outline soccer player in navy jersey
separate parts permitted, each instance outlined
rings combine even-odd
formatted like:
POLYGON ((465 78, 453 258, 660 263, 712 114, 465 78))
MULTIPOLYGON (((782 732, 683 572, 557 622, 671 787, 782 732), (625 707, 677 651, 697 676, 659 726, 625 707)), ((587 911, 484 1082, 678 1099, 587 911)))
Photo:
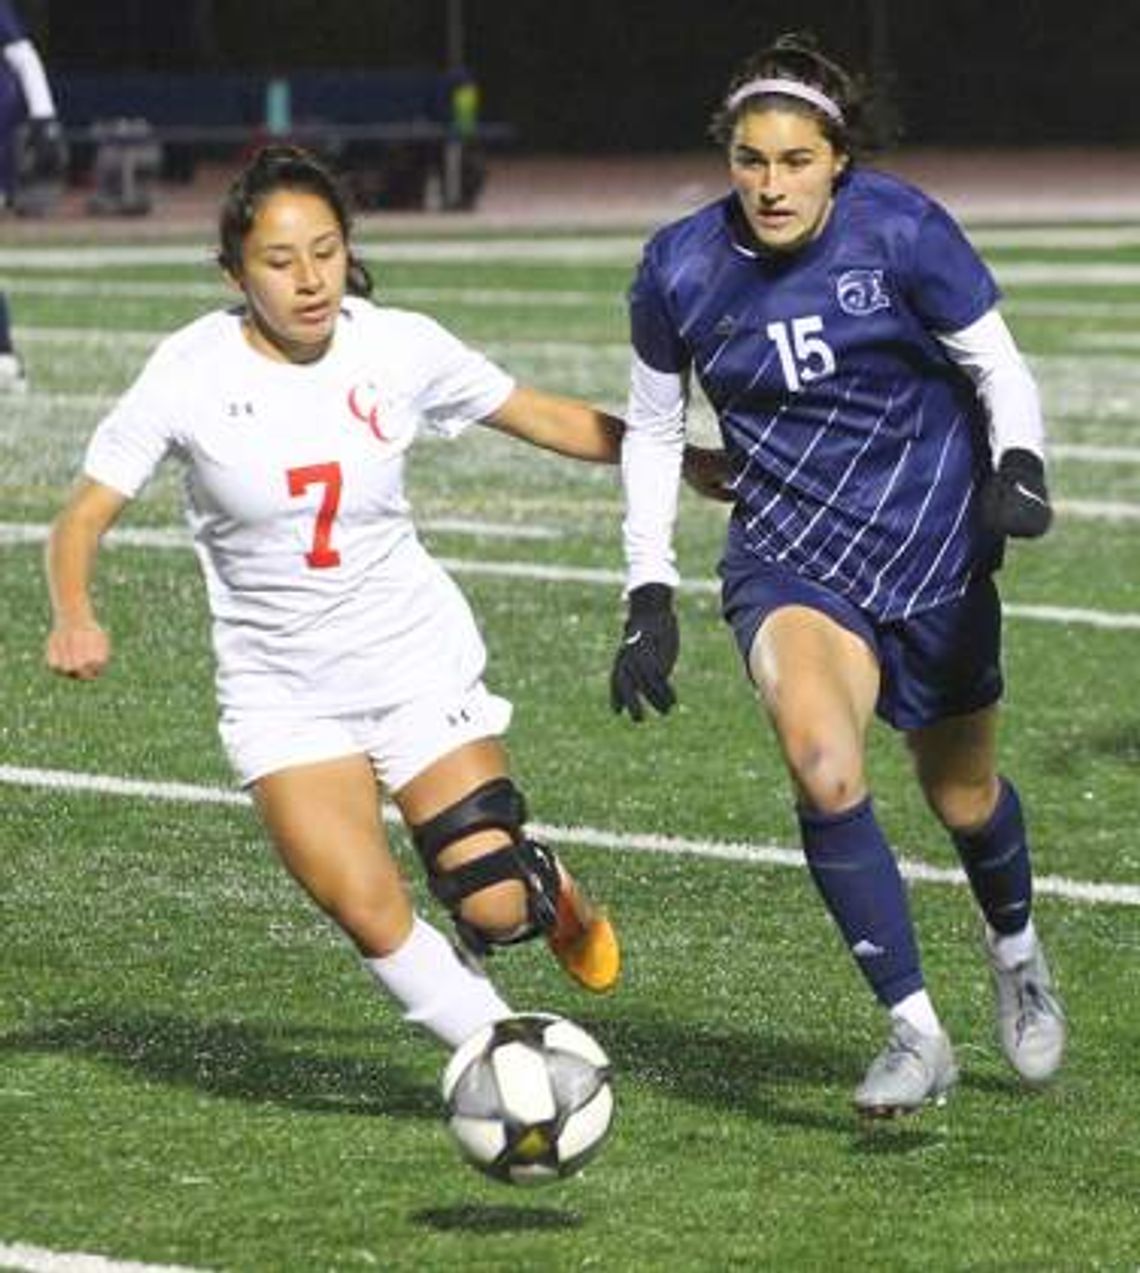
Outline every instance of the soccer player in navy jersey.
MULTIPOLYGON (((0 163, 0 212, 13 200, 17 185, 17 135, 22 126, 26 134, 25 143, 30 161, 38 173, 61 170, 63 162, 63 140, 56 116, 55 105, 41 58, 9 0, 0 0, 0 163)), ((0 291, 0 391, 20 391, 27 387, 24 372, 12 346, 7 301, 0 291)))
POLYGON ((1002 1051, 1027 1083, 1049 1080, 1062 1060, 1066 1024, 1030 913, 1033 874, 1017 790, 996 768, 1001 616, 994 581, 1006 536, 1036 538, 1050 526, 1041 411, 1036 385, 996 307, 999 288, 951 216, 921 191, 889 175, 855 166, 861 111, 855 82, 806 36, 784 36, 747 62, 733 79, 711 130, 727 153, 732 193, 656 233, 649 241, 630 293, 632 372, 623 461, 628 618, 610 679, 614 709, 641 721, 645 702, 665 713, 675 700, 669 681, 679 648, 671 595, 678 582, 672 545, 690 379, 695 376, 718 418, 724 450, 685 460, 686 476, 734 503, 721 570, 723 609, 778 739, 790 775, 809 872, 861 971, 891 1020, 888 1039, 854 1094, 861 1113, 885 1117, 942 1099, 958 1077, 953 1049, 926 989, 903 880, 875 815, 865 769, 865 736, 876 713, 905 736, 925 798, 955 844, 982 914, 1002 1051))

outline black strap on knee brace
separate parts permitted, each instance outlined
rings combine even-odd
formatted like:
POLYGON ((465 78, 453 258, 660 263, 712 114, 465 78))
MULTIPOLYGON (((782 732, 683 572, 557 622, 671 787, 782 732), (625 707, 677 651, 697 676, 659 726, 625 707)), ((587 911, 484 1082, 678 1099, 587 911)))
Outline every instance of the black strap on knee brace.
POLYGON ((495 939, 493 944, 509 944, 528 939, 550 929, 555 921, 560 881, 556 860, 548 848, 523 836, 522 828, 526 815, 525 800, 509 778, 495 778, 429 820, 411 829, 413 840, 427 870, 429 886, 434 896, 450 911, 465 942, 480 954, 492 943, 458 915, 462 900, 494 884, 514 880, 522 883, 526 891, 528 923, 524 929, 506 939, 495 939), (495 827, 507 832, 511 842, 450 869, 439 868, 438 856, 450 845, 474 833, 495 827))
POLYGON ((411 829, 415 845, 430 875, 436 875, 438 855, 452 843, 478 831, 497 827, 507 832, 512 841, 519 840, 526 817, 525 800, 510 778, 503 777, 489 781, 427 821, 411 829))

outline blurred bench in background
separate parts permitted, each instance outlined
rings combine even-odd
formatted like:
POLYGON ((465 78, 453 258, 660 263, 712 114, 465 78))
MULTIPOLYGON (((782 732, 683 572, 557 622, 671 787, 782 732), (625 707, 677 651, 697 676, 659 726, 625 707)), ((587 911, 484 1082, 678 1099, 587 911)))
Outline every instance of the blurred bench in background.
POLYGON ((409 70, 294 71, 279 77, 247 73, 64 73, 53 77, 58 109, 72 151, 72 174, 95 182, 92 211, 138 213, 150 210, 149 179, 189 181, 199 160, 234 157, 270 140, 291 141, 314 149, 342 173, 359 205, 366 208, 411 208, 457 210, 474 207, 485 180, 485 147, 511 141, 512 127, 480 121, 477 85, 464 73, 409 70))

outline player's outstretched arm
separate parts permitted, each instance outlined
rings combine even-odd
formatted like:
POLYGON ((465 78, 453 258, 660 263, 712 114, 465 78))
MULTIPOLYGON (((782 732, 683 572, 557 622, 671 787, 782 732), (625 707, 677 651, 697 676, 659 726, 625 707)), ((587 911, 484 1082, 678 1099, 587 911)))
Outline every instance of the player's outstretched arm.
POLYGON ((98 622, 91 597, 91 583, 100 540, 119 515, 128 500, 122 494, 98 482, 82 479, 52 526, 46 553, 46 570, 53 615, 52 627, 46 642, 45 661, 51 670, 74 679, 89 680, 101 675, 110 659, 110 639, 98 622))
POLYGON ((581 400, 552 394, 518 385, 505 402, 483 422, 503 432, 549 450, 578 459, 616 464, 620 460, 622 439, 625 428, 623 421, 581 400))

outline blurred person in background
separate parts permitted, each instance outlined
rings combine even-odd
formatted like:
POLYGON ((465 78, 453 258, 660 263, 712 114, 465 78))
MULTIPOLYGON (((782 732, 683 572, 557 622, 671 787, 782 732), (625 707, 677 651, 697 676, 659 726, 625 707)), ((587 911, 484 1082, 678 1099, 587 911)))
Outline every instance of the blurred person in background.
POLYGON ((187 513, 211 608, 222 741, 243 787, 248 788, 283 865, 354 944, 371 976, 402 1006, 405 1016, 451 1047, 510 1010, 482 969, 482 957, 496 947, 543 936, 567 973, 588 990, 607 991, 619 979, 620 951, 611 922, 589 901, 552 851, 527 835, 525 801, 511 779, 502 741, 512 707, 483 684, 486 651, 465 597, 417 538, 404 491, 404 455, 422 431, 452 438, 476 423, 578 459, 617 463, 623 424, 584 403, 527 388, 426 316, 371 303, 371 279, 350 245, 350 219, 342 192, 326 168, 302 149, 275 145, 258 152, 235 179, 221 207, 218 261, 241 296, 235 308, 212 312, 167 337, 92 436, 79 483, 52 528, 47 563, 54 619, 45 652, 50 669, 81 681, 102 675, 110 656, 110 639, 96 616, 91 587, 100 540, 166 457, 186 470, 187 513), (452 915, 460 948, 413 909, 380 816, 385 793, 401 811, 433 893, 452 915))
POLYGON ((732 192, 653 235, 630 293, 632 372, 623 460, 628 619, 612 672, 612 706, 641 721, 646 703, 668 712, 679 637, 671 599, 678 580, 672 544, 690 379, 695 375, 718 418, 724 449, 688 459, 685 475, 733 504, 721 565, 723 611, 778 740, 793 788, 802 844, 812 879, 864 978, 889 1017, 888 1041, 855 1091, 855 1105, 866 1116, 890 1116, 943 1098, 959 1074, 952 1046, 926 987, 905 886, 874 811, 865 768, 866 733, 876 713, 904 735, 925 799, 953 841, 982 914, 1001 1046, 1012 1067, 1029 1084, 1049 1080, 1062 1061, 1066 1024, 1031 915, 1033 870, 1017 789, 997 768, 1001 611, 994 580, 1006 537, 1040 537, 1050 525, 1039 392, 996 306, 999 288, 951 216, 921 191, 889 175, 859 167, 861 96, 853 77, 820 52, 811 36, 783 36, 739 68, 712 123, 713 137, 725 148, 732 192))
MULTIPOLYGON (((0 0, 0 177, 0 209, 13 207, 21 180, 62 176, 65 160, 64 143, 43 61, 9 0, 0 0)), ((12 345, 8 305, 4 293, 0 290, 0 391, 21 392, 28 386, 23 366, 12 345)))

